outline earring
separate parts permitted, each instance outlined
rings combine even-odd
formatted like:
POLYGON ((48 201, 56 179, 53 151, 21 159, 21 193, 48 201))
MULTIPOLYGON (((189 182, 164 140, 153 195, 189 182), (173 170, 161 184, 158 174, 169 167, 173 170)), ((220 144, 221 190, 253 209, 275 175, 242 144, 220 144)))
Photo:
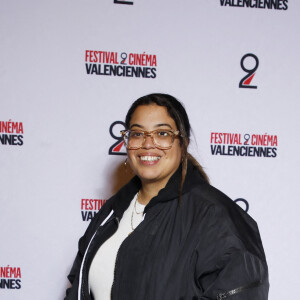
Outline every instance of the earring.
POLYGON ((127 166, 127 157, 124 162, 125 169, 127 166))

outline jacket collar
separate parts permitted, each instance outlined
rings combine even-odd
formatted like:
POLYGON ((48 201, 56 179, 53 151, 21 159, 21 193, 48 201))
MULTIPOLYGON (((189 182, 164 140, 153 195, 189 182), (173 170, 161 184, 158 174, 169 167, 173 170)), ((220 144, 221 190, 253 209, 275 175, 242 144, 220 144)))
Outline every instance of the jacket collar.
MULTIPOLYGON (((115 212, 115 214, 118 218, 122 218, 124 212, 129 206, 131 201, 134 197, 141 187, 141 183, 139 178, 136 175, 131 181, 124 186, 111 198, 112 204, 112 208, 115 212)), ((179 197, 179 191, 181 180, 182 167, 181 164, 176 171, 171 177, 165 187, 159 191, 158 195, 152 198, 146 207, 144 212, 158 203, 173 200, 179 197)), ((197 168, 190 162, 188 162, 187 172, 184 184, 183 186, 182 195, 188 191, 196 185, 203 180, 201 175, 197 168)))

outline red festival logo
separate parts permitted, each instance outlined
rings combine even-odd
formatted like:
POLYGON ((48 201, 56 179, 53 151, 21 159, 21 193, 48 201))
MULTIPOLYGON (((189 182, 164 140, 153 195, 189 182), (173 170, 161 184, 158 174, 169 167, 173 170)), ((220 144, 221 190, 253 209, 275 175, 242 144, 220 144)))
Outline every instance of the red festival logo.
POLYGON ((23 123, 14 121, 14 123, 11 119, 8 121, 0 121, 0 145, 13 145, 22 146, 24 142, 23 141, 23 133, 24 135, 23 123))
POLYGON ((240 63, 242 70, 248 74, 240 80, 239 87, 242 88, 250 88, 257 89, 257 86, 251 85, 250 85, 252 80, 255 75, 256 70, 258 69, 259 63, 258 57, 256 55, 249 53, 243 56, 240 63), (250 57, 253 58, 255 60, 255 64, 253 68, 251 69, 246 68, 245 65, 245 60, 250 57))
POLYGON ((89 221, 93 218, 106 202, 106 199, 81 199, 81 210, 82 220, 85 221, 89 221))
POLYGON ((271 134, 253 134, 245 133, 247 134, 235 133, 215 132, 211 132, 210 144, 211 148, 211 154, 214 155, 229 156, 252 157, 264 157, 273 158, 277 157, 278 138, 277 135, 271 134))
POLYGON ((85 60, 86 74, 88 75, 111 76, 120 77, 153 79, 157 77, 157 54, 149 54, 144 51, 143 53, 122 52, 110 51, 86 50, 85 53, 85 60))
POLYGON ((11 267, 9 264, 8 266, 0 267, 0 289, 20 289, 21 287, 21 268, 19 267, 11 267))

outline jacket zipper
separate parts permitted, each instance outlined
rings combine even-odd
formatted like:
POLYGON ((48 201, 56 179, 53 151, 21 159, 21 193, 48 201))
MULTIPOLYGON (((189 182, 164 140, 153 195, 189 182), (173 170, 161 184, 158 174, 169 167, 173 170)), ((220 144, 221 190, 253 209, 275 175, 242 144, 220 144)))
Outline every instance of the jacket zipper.
POLYGON ((220 293, 217 296, 217 300, 222 300, 239 293, 245 291, 245 290, 253 288, 258 286, 262 284, 262 282, 261 281, 257 281, 248 285, 236 288, 237 289, 232 289, 232 290, 220 293))

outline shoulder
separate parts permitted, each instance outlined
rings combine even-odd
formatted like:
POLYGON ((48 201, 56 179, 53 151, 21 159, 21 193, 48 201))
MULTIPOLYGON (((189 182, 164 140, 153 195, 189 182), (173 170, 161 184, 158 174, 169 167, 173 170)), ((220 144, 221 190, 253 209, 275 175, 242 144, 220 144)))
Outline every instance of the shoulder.
POLYGON ((184 185, 184 192, 182 196, 183 199, 187 199, 188 206, 192 206, 196 209, 201 209, 209 208, 217 213, 228 214, 235 213, 239 215, 247 215, 240 207, 225 194, 204 180, 198 170, 195 166, 189 166, 186 178, 184 185))
POLYGON ((217 210, 232 210, 239 209, 235 203, 225 194, 213 186, 203 180, 199 180, 196 185, 195 183, 183 196, 191 203, 189 204, 197 205, 202 207, 207 206, 212 207, 217 210))
POLYGON ((256 229, 257 225, 254 219, 238 205, 230 198, 225 194, 216 188, 209 184, 203 181, 201 181, 188 191, 186 193, 184 196, 187 202, 187 205, 194 207, 197 211, 207 209, 211 211, 210 215, 223 221, 232 222, 239 226, 243 223, 247 223, 247 225, 252 227, 256 229))
POLYGON ((255 220, 237 204, 221 191, 205 182, 201 181, 185 194, 186 208, 193 211, 197 215, 193 215, 195 219, 201 219, 205 220, 205 225, 208 228, 214 228, 215 232, 222 232, 227 235, 234 236, 247 248, 248 248, 259 256, 264 255, 264 253, 258 227, 255 220))

